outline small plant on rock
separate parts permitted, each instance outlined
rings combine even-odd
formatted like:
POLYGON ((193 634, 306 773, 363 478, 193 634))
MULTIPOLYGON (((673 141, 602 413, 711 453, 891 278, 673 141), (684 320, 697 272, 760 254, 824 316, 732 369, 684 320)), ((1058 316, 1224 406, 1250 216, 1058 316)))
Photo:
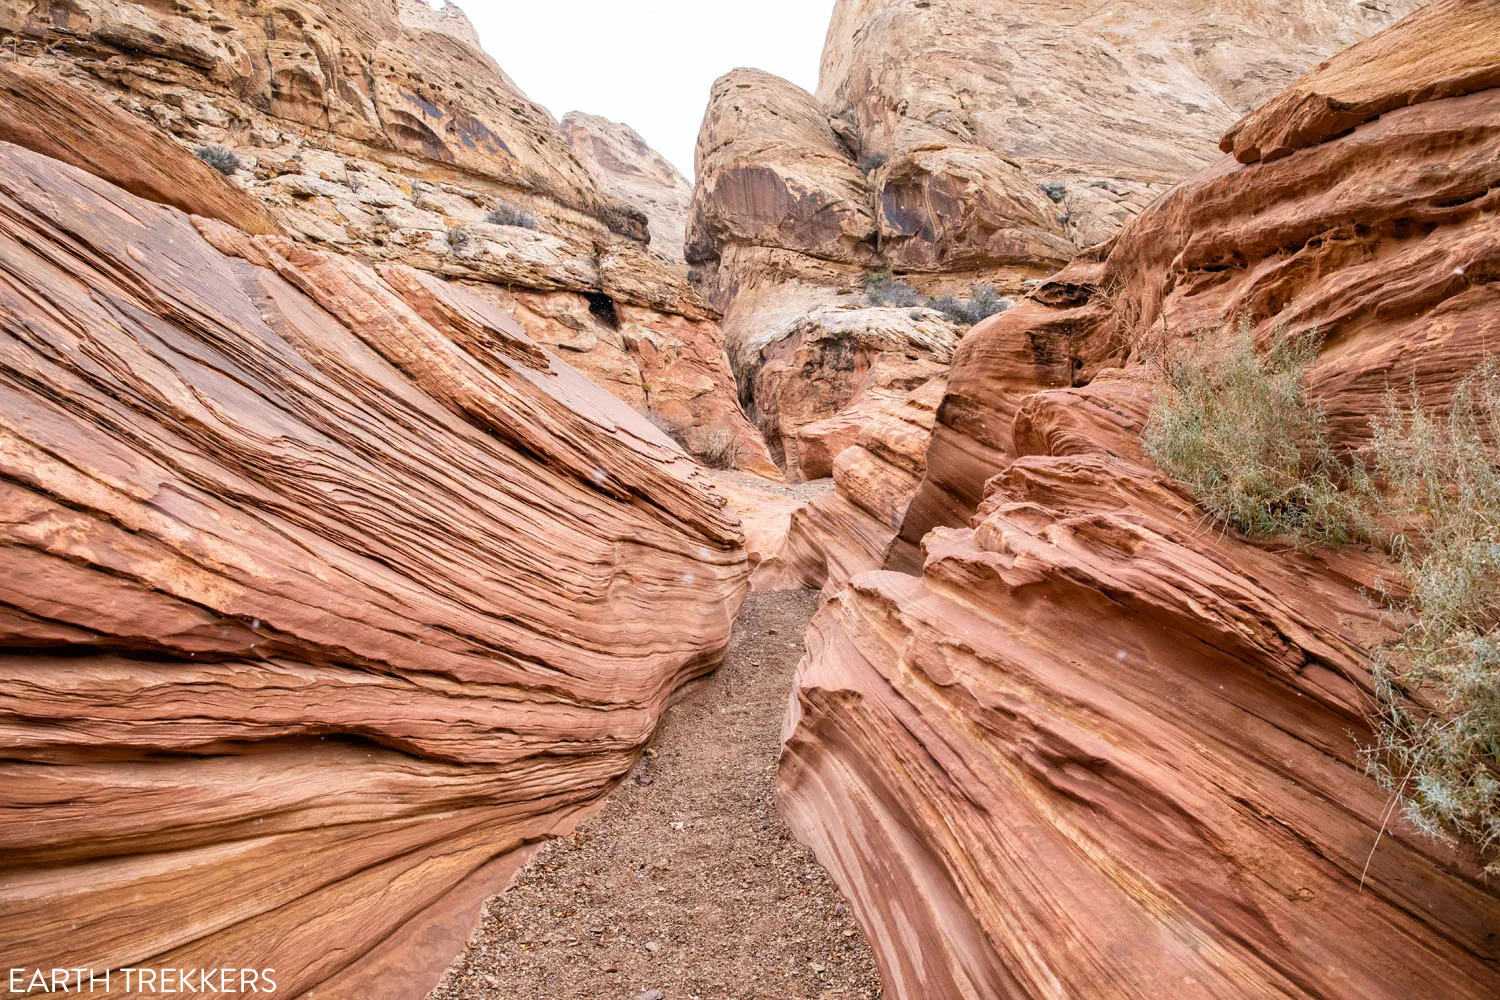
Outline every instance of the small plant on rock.
POLYGON ((721 470, 733 470, 738 467, 741 450, 741 444, 737 436, 727 429, 719 428, 711 432, 700 452, 699 456, 705 464, 711 468, 721 470))
POLYGON ((1394 606, 1410 622, 1397 642, 1376 656, 1375 677, 1378 705, 1378 743, 1365 755, 1369 768, 1388 790, 1405 802, 1405 817, 1420 830, 1443 840, 1454 834, 1479 845, 1489 858, 1488 874, 1500 875, 1500 703, 1500 453, 1500 365, 1493 358, 1459 386, 1446 421, 1430 415, 1415 389, 1406 407, 1393 395, 1387 397, 1385 418, 1375 422, 1374 453, 1377 475, 1387 487, 1377 501, 1383 523, 1391 526, 1390 549, 1402 571, 1410 594, 1394 606))
POLYGON ((871 306, 907 308, 917 306, 922 299, 915 287, 895 277, 890 270, 866 276, 863 283, 866 303, 871 306))
POLYGON ((241 167, 241 160, 235 152, 221 145, 214 144, 197 147, 194 154, 205 163, 222 174, 228 176, 233 174, 241 167))
POLYGON ((459 251, 469 247, 472 243, 473 239, 467 228, 461 226, 447 230, 446 239, 450 248, 455 251, 459 251))
POLYGON ((1199 504, 1213 517, 1247 535, 1285 535, 1309 541, 1342 542, 1358 537, 1367 531, 1367 518, 1357 494, 1340 489, 1341 481, 1356 473, 1335 458, 1322 410, 1305 396, 1304 377, 1321 344, 1317 330, 1301 333, 1276 330, 1266 351, 1258 353, 1248 321, 1234 335, 1201 336, 1191 348, 1167 349, 1155 362, 1156 397, 1144 438, 1145 450, 1164 471, 1190 486, 1199 504))
POLYGON ((492 210, 488 214, 485 221, 489 224, 499 226, 506 226, 530 229, 537 229, 537 224, 535 218, 523 209, 505 202, 501 202, 492 210))
POLYGON ((975 285, 970 288, 970 296, 966 299, 953 296, 941 296, 929 300, 929 307, 942 313, 955 324, 972 326, 994 315, 1008 310, 1012 303, 991 286, 975 285))

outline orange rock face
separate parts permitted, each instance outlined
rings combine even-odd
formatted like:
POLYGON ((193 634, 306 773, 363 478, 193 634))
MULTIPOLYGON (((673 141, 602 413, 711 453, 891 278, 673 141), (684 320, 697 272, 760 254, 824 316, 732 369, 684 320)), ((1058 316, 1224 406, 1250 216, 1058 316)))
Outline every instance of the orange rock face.
POLYGON ((794 482, 830 477, 838 454, 852 445, 871 415, 946 372, 956 338, 954 329, 932 310, 869 309, 819 309, 744 346, 739 364, 746 377, 750 410, 759 416, 767 442, 794 482))
POLYGON ((858 574, 815 620, 788 728, 780 799, 795 828, 837 876, 866 923, 892 997, 1490 997, 1500 994, 1500 893, 1482 880, 1474 852, 1421 837, 1363 769, 1357 748, 1372 742, 1370 652, 1392 634, 1365 592, 1391 568, 1362 546, 1302 552, 1282 543, 1253 544, 1210 524, 1185 493, 1150 467, 1138 443, 1152 400, 1140 346, 1248 318, 1258 333, 1317 325, 1328 339, 1308 382, 1342 444, 1359 444, 1387 386, 1415 382, 1435 404, 1500 341, 1500 298, 1493 280, 1500 229, 1500 89, 1469 91, 1487 47, 1471 31, 1492 5, 1444 2, 1318 68, 1235 133, 1263 155, 1222 161, 1186 182, 1128 226, 1112 247, 1070 266, 1019 307, 976 328, 960 346, 938 415, 923 484, 904 517, 904 536, 921 542, 920 576, 888 571, 858 574), (1380 93, 1439 37, 1470 46, 1475 58, 1348 132, 1289 123, 1302 94, 1380 93))
POLYGON ((377 996, 369 970, 385 968, 409 996, 436 980, 484 895, 499 887, 516 848, 563 829, 631 765, 675 688, 717 663, 748 576, 740 529, 701 473, 652 425, 544 351, 494 307, 421 271, 348 258, 159 207, 52 159, 0 143, 0 725, 6 746, 0 768, 0 950, 14 967, 274 966, 279 993, 377 996))

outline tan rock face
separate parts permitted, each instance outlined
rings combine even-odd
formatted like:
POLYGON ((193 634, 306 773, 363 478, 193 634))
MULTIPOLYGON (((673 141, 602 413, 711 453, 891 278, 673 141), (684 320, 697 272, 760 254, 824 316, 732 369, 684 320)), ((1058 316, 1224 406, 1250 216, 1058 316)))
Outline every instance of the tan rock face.
MULTIPOLYGON (((679 249, 665 257, 647 247, 649 209, 668 247, 681 247, 687 183, 625 127, 583 116, 561 129, 482 52, 472 27, 455 5, 434 9, 421 0, 355 0, 341 4, 291 3, 265 15, 198 1, 163 9, 119 0, 94 0, 53 15, 27 1, 0 0, 0 35, 14 35, 14 51, 37 79, 30 92, 8 95, 19 120, 46 86, 85 91, 116 107, 113 117, 153 123, 156 143, 225 146, 239 157, 230 181, 260 203, 256 231, 281 230, 306 244, 343 250, 373 262, 405 265, 461 281, 503 286, 504 293, 557 292, 633 307, 655 341, 681 353, 700 355, 704 338, 717 341, 716 313, 687 283, 679 249), (587 166, 566 139, 582 128, 598 138, 579 141, 587 166), (695 343, 668 344, 681 331, 690 331, 695 343)), ((725 435, 740 439, 748 462, 769 468, 764 447, 739 413, 733 384, 726 379, 694 413, 716 423, 690 426, 689 442, 725 435)), ((671 377, 626 370, 607 344, 599 359, 580 360, 581 370, 607 372, 603 384, 634 405, 644 383, 671 377)), ((224 218, 228 209, 208 206, 201 191, 225 187, 196 162, 182 172, 195 180, 202 212, 224 218)), ((33 138, 23 144, 54 155, 58 144, 33 138)), ((696 382, 669 388, 677 396, 701 395, 696 382)), ((171 199, 173 192, 135 187, 140 194, 171 199)), ((722 348, 704 362, 721 370, 722 348)))
MULTIPOLYGON (((933 0, 918 4, 888 0, 839 0, 824 51, 818 99, 827 112, 845 120, 860 140, 860 151, 900 158, 910 151, 931 146, 989 150, 1032 182, 1064 183, 1069 234, 1080 247, 1097 243, 1166 186, 1209 164, 1220 134, 1247 110, 1268 99, 1317 61, 1387 26, 1419 6, 1418 0, 1371 4, 1325 0, 1269 5, 1248 0, 1128 0, 1106 4, 1020 0, 933 0)), ((983 183, 974 192, 982 202, 1005 188, 983 183)))
POLYGON ((297 995, 402 947, 402 981, 418 992, 452 955, 422 953, 453 899, 472 921, 475 898, 498 887, 510 851, 562 828, 630 766, 675 687, 717 662, 748 575, 739 527, 698 470, 648 422, 545 352, 492 306, 423 272, 392 264, 379 269, 280 237, 259 237, 145 202, 93 176, 8 144, 0 148, 0 553, 0 723, 7 747, 0 768, 0 948, 13 966, 274 966, 278 990, 297 995))
POLYGON ((778 77, 757 70, 737 70, 715 82, 696 151, 696 185, 688 231, 687 258, 695 270, 695 282, 721 310, 743 281, 773 261, 821 277, 830 263, 858 269, 873 263, 875 223, 868 181, 812 96, 778 77), (730 247, 755 261, 741 260, 726 272, 723 257, 730 247))
POLYGON ((1204 529, 1204 514, 1142 456, 1139 440, 1152 400, 1139 345, 1249 318, 1258 333, 1318 325, 1328 339, 1309 381, 1341 444, 1359 444, 1386 385, 1415 382, 1434 405, 1500 341, 1500 301, 1490 280, 1500 239, 1500 90, 1467 92, 1493 36, 1468 30, 1486 4, 1440 3, 1312 73, 1236 132, 1268 163, 1217 162, 1130 223, 1111 250, 1074 263, 1019 307, 976 328, 960 345, 937 417, 923 484, 902 525, 922 545, 920 575, 878 571, 855 576, 815 620, 789 725, 780 799, 796 830, 831 868, 863 917, 892 998, 1093 996, 1490 997, 1500 991, 1500 893, 1482 880, 1474 852, 1421 837, 1364 771, 1357 747, 1370 744, 1370 651, 1391 633, 1366 591, 1392 570, 1374 551, 1354 546, 1306 552, 1204 529), (1350 91, 1377 95, 1442 40, 1468 47, 1473 60, 1443 56, 1455 71, 1345 135, 1286 125, 1288 109, 1333 107, 1331 78, 1350 91))
MULTIPOLYGON (((696 287, 722 311, 730 356, 799 313, 852 302, 866 273, 888 268, 902 273, 925 294, 951 294, 977 282, 1012 295, 1061 268, 1083 248, 1103 243, 1175 183, 1213 162, 1220 135, 1242 115, 1330 53, 1382 29, 1418 6, 1418 0, 1362 4, 1323 0, 1274 5, 1242 0, 1094 3, 1012 0, 840 0, 833 13, 816 96, 765 73, 738 70, 716 83, 700 135, 688 254, 696 287)), ((1477 19, 1465 30, 1478 35, 1488 26, 1477 19)))
POLYGON ((651 147, 629 126, 601 117, 575 111, 565 115, 560 124, 562 135, 572 151, 589 170, 604 191, 644 214, 649 223, 652 251, 675 264, 683 265, 686 226, 694 188, 681 173, 651 147))

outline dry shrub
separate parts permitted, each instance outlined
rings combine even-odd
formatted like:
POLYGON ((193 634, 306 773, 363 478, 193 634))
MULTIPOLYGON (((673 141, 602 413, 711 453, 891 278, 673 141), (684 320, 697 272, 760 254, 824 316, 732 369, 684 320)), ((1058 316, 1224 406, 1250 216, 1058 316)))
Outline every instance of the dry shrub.
POLYGON ((1145 450, 1164 471, 1190 486, 1198 502, 1212 517, 1247 535, 1280 535, 1308 541, 1344 542, 1365 534, 1368 524, 1358 493, 1342 490, 1339 484, 1353 473, 1334 456, 1323 411, 1305 396, 1304 376, 1320 345, 1318 332, 1292 333, 1278 328, 1265 352, 1257 352, 1248 321, 1232 335, 1200 335, 1192 347, 1165 348, 1154 362, 1155 400, 1144 439, 1145 450))
POLYGON ((711 468, 722 470, 737 469, 741 452, 741 444, 737 436, 727 429, 719 428, 711 432, 699 454, 703 462, 711 468))
POLYGON ((1446 420, 1431 415, 1414 388, 1406 406, 1393 394, 1387 396, 1385 417, 1376 421, 1373 449, 1377 474, 1387 487, 1376 499, 1383 523, 1394 526, 1387 541, 1410 591, 1395 607, 1409 623, 1396 643, 1376 655, 1375 676, 1379 711, 1377 745, 1368 749, 1366 759, 1372 773, 1405 804, 1405 815, 1417 828, 1440 839, 1454 835, 1479 845, 1489 860, 1488 874, 1500 874, 1500 667, 1500 455, 1500 367, 1493 358, 1460 385, 1446 420))

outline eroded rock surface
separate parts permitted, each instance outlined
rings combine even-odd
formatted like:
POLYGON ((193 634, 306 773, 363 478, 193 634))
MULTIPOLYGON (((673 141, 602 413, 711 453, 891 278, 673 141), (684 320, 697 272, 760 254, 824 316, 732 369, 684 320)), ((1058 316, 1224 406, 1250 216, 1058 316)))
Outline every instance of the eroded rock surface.
MULTIPOLYGON (((833 13, 816 95, 759 71, 737 70, 716 82, 700 135, 688 251, 694 284, 722 313, 727 350, 738 362, 743 346, 816 310, 856 303, 865 275, 891 268, 914 286, 918 296, 964 295, 976 283, 1009 295, 1022 293, 1075 258, 1080 249, 1099 245, 1181 179, 1213 163, 1223 130, 1322 58, 1389 25, 1418 6, 1418 0, 1352 4, 1322 0, 1270 6, 1240 0, 1046 4, 1020 0, 840 0, 833 13)), ((1465 30, 1477 37, 1489 23, 1481 16, 1465 30)), ((737 365, 743 397, 753 377, 737 365)))
POLYGON ((685 231, 694 188, 682 174, 627 125, 598 116, 575 111, 565 115, 560 124, 561 131, 570 148, 589 170, 604 191, 641 212, 648 220, 651 250, 675 264, 684 264, 685 231))
POLYGON ((929 449, 924 484, 904 517, 904 535, 920 545, 920 576, 888 571, 857 574, 815 620, 789 725, 780 796, 794 828, 831 868, 863 917, 891 997, 1490 997, 1500 991, 1500 894, 1483 881, 1475 852, 1422 837, 1364 771, 1357 748, 1372 743, 1370 651, 1393 633, 1366 593, 1392 570, 1374 551, 1355 546, 1305 552, 1280 542, 1253 544, 1212 525, 1186 494, 1150 466, 1138 443, 1152 400, 1142 346, 1247 319, 1258 335, 1316 325, 1328 338, 1309 381, 1341 445, 1359 445, 1387 386, 1415 383, 1436 406, 1500 339, 1500 296, 1492 279, 1500 236, 1500 89, 1472 90, 1493 35, 1471 31, 1493 8, 1471 0, 1438 4, 1315 71, 1235 133, 1271 136, 1254 164, 1228 157, 1199 173, 1128 225, 1115 244, 1076 262, 1016 308, 979 326, 960 344, 929 449), (1454 71, 1349 131, 1285 126, 1287 107, 1328 106, 1295 97, 1343 88, 1377 95, 1443 37, 1475 56, 1435 62, 1454 71))
MULTIPOLYGON (((473 28, 455 5, 434 9, 422 0, 282 4, 266 12, 196 1, 170 7, 115 0, 39 8, 28 0, 0 0, 0 38, 37 81, 28 93, 0 93, 22 117, 38 89, 55 88, 57 102, 82 89, 115 108, 115 116, 152 125, 152 143, 175 142, 188 151, 218 145, 234 155, 223 162, 233 184, 264 205, 255 231, 278 229, 303 242, 513 293, 557 293, 561 301, 542 312, 569 312, 576 297, 586 297, 603 314, 629 308, 658 348, 697 358, 688 384, 663 386, 661 367, 633 352, 623 359, 610 354, 579 367, 613 372, 605 385, 631 403, 653 383, 669 396, 695 399, 686 445, 718 435, 736 438, 750 468, 771 469, 764 447, 738 412, 732 383, 720 380, 704 395, 696 384, 704 369, 723 369, 722 347, 703 353, 704 338, 717 342, 716 311, 687 284, 679 255, 686 185, 656 154, 629 144, 626 128, 596 120, 599 142, 580 142, 587 164, 572 149, 564 129, 527 97, 479 47, 473 28), (649 174, 640 184, 620 173, 627 144, 632 166, 649 174), (657 208, 656 224, 668 254, 652 250, 648 215, 657 208)), ((53 145, 17 140, 55 156, 53 145)), ((546 323, 526 331, 546 341, 546 323)), ((207 169, 200 163, 183 174, 191 179, 207 169)))
POLYGON ((719 661, 748 576, 739 525, 697 467, 646 420, 551 356, 491 305, 427 273, 394 263, 380 266, 160 207, 53 159, 0 143, 0 731, 0 944, 11 967, 275 967, 278 992, 371 996, 420 994, 463 943, 481 898, 503 885, 518 847, 564 830, 633 763, 674 690, 719 661))
POLYGON ((845 448, 852 446, 871 415, 904 398, 907 393, 943 376, 952 358, 956 336, 953 327, 932 310, 821 308, 742 346, 738 362, 748 409, 759 417, 767 443, 794 481, 816 480, 832 475, 835 460, 845 448))

